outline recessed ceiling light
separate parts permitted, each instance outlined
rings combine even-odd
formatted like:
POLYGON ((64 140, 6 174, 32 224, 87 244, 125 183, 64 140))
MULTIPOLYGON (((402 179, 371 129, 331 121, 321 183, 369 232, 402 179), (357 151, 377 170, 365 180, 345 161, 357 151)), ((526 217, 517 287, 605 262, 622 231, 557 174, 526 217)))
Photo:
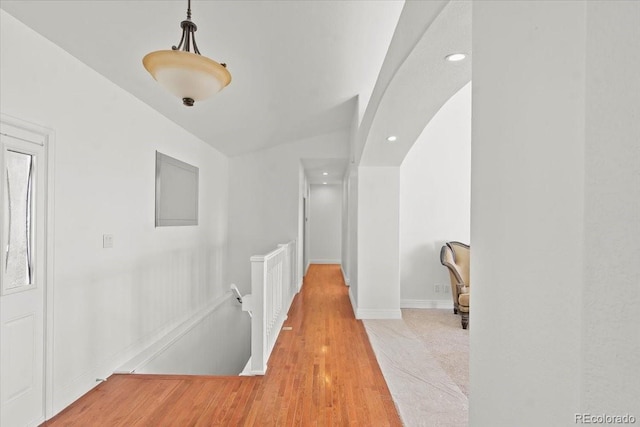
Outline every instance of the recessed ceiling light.
POLYGON ((394 142, 398 139, 397 138, 396 136, 389 136, 388 138, 387 136, 387 141, 390 142, 394 142))
POLYGON ((445 58, 447 61, 454 62, 460 61, 466 58, 466 54, 460 53, 455 53, 453 54, 447 55, 445 58))
POLYGON ((323 172, 323 176, 327 176, 328 174, 328 172, 323 172))
POLYGON ((327 185, 327 182, 323 182, 323 185, 327 185))

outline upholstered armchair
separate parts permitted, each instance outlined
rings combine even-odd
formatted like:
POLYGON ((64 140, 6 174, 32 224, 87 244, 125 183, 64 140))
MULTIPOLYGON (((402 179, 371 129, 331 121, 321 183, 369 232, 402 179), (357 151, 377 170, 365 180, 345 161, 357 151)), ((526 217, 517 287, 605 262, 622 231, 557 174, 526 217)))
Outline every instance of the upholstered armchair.
POLYGON ((461 323, 463 329, 467 329, 469 321, 469 308, 470 286, 469 274, 470 268, 470 246, 463 243, 452 241, 445 244, 442 248, 440 254, 440 261, 448 270, 450 277, 451 287, 451 291, 454 307, 454 313, 461 315, 461 323))

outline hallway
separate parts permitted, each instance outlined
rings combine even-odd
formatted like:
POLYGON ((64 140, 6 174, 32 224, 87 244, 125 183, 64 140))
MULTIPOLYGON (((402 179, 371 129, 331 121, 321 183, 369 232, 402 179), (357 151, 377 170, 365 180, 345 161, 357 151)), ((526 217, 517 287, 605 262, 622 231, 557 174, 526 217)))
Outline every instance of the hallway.
POLYGON ((49 426, 206 426, 210 425, 233 426, 331 426, 335 425, 372 426, 400 426, 401 422, 361 321, 355 319, 339 265, 311 265, 302 290, 295 298, 284 326, 292 330, 282 330, 270 359, 267 374, 263 377, 206 377, 139 375, 113 375, 44 425, 49 426))

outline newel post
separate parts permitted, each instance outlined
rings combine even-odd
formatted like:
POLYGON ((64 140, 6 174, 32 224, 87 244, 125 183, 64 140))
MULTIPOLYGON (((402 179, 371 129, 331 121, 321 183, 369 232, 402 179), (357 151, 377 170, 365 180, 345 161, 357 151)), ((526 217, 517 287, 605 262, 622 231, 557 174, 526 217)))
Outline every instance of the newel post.
POLYGON ((265 352, 266 345, 265 311, 265 305, 264 284, 266 279, 265 256, 253 256, 251 259, 251 276, 252 298, 252 307, 253 315, 251 319, 251 370, 253 374, 265 374, 267 359, 265 352))

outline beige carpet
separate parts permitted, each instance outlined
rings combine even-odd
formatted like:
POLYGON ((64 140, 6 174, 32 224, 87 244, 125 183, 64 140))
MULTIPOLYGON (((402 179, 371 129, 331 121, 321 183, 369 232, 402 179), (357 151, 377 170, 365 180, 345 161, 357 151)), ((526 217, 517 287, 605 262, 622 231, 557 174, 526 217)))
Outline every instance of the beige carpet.
POLYGON ((469 330, 462 329, 459 315, 454 315, 452 310, 432 309, 402 309, 404 323, 407 325, 425 345, 441 366, 458 386, 463 393, 468 397, 469 383, 469 330))
POLYGON ((404 424, 409 427, 433 427, 437 426, 460 427, 468 425, 468 379, 469 331, 461 329, 459 316, 453 314, 451 310, 427 309, 403 309, 403 320, 365 320, 364 323, 371 343, 381 368, 404 424))

